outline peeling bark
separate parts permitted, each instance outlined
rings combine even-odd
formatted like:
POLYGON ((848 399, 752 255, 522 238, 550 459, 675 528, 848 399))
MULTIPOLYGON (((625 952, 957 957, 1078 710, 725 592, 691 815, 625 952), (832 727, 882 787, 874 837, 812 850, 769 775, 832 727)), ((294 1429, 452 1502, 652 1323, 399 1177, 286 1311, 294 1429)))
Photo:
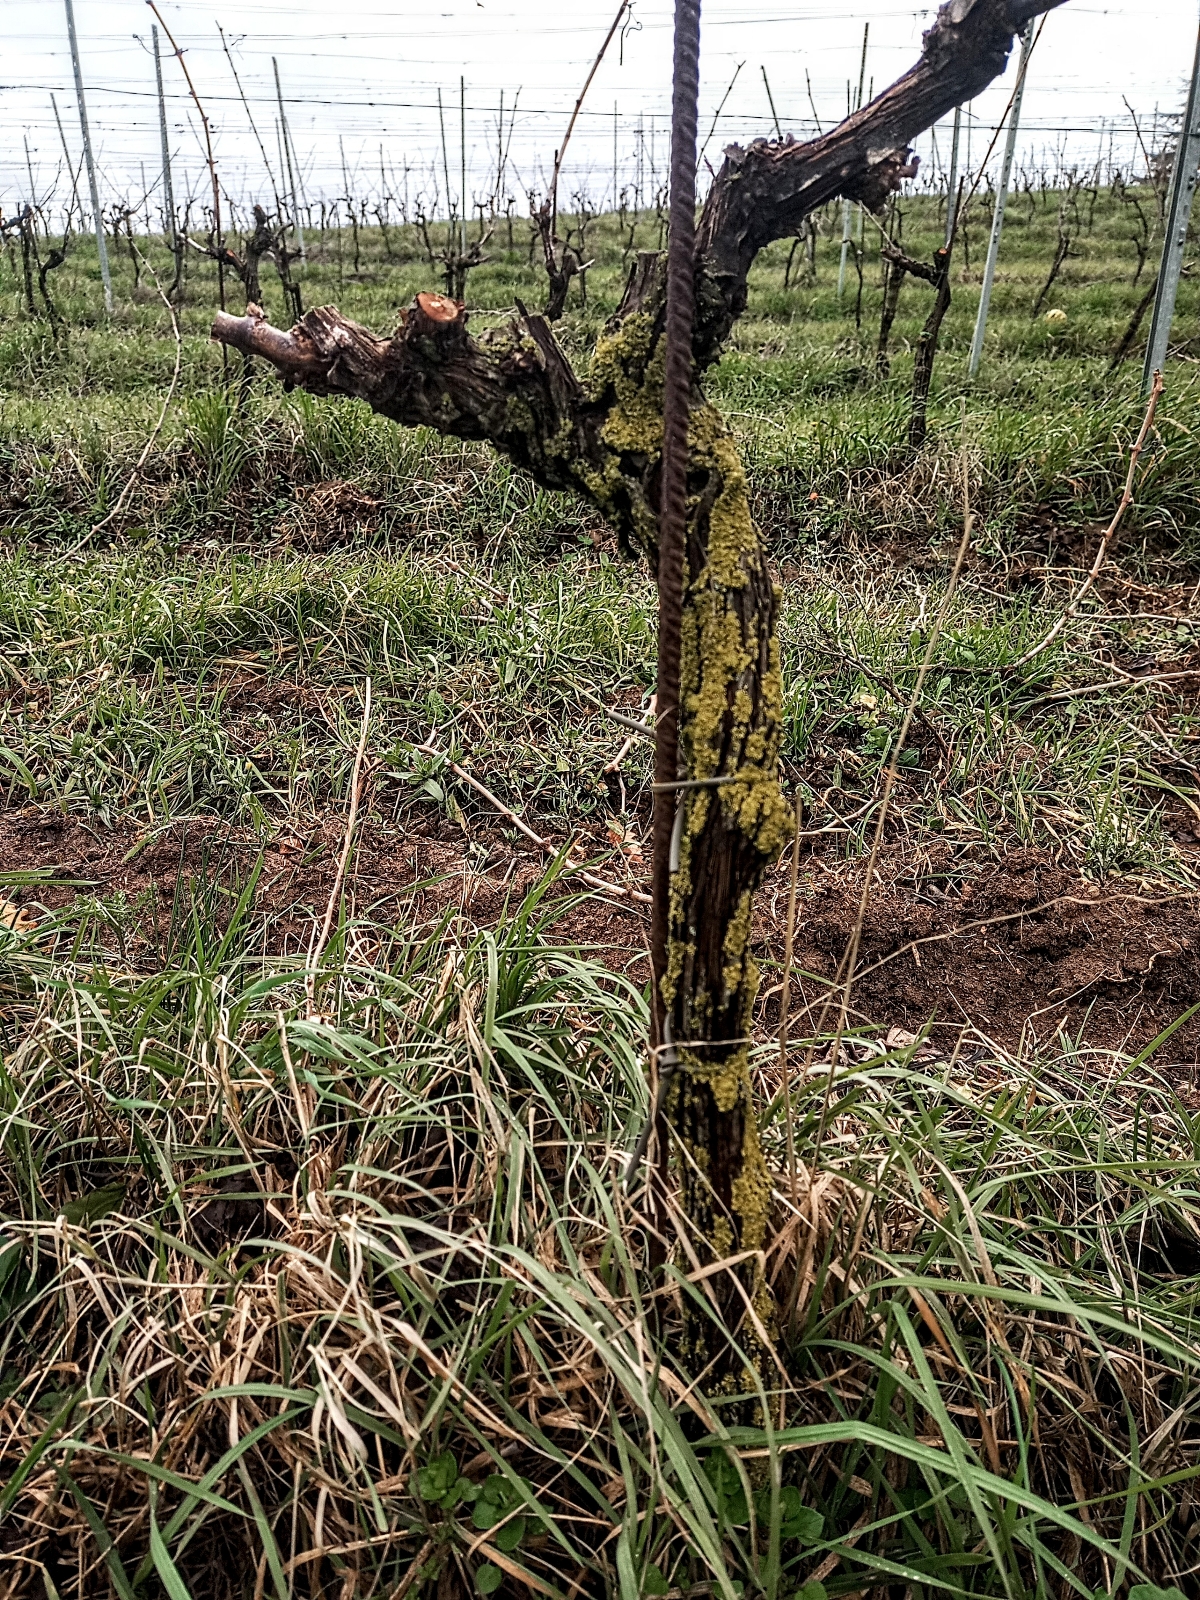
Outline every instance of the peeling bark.
MULTIPOLYGON (((1005 65, 1016 34, 1048 0, 950 0, 926 35, 921 60, 905 77, 829 134, 806 144, 761 141, 728 150, 699 222, 680 727, 686 786, 679 794, 665 998, 681 1064, 670 1086, 666 1112, 685 1153, 678 1169, 684 1210, 698 1236, 697 1249, 710 1261, 762 1245, 771 1191, 750 1096, 749 1037, 758 978, 749 947, 754 892, 792 832, 778 778, 781 687, 776 622, 778 599, 763 538, 750 517, 744 472, 732 437, 703 394, 700 381, 745 304, 747 275, 758 249, 801 228, 808 212, 841 194, 876 206, 911 172, 906 142, 950 109, 979 92, 1005 65)), ((661 450, 665 274, 662 256, 646 253, 634 263, 620 308, 598 342, 586 378, 576 375, 545 318, 527 313, 474 339, 461 300, 419 294, 391 337, 379 337, 327 308, 310 311, 290 333, 270 327, 253 309, 245 318, 218 316, 213 337, 274 363, 287 381, 314 393, 354 395, 402 425, 425 425, 462 439, 489 441, 548 488, 573 490, 595 505, 629 548, 657 566, 658 467, 661 450)), ((742 1292, 727 1273, 710 1282, 730 1327, 745 1319, 742 1292)), ((754 1260, 742 1270, 742 1287, 768 1326, 771 1305, 754 1260)), ((706 1361, 714 1350, 708 1324, 693 1318, 688 1327, 691 1360, 706 1361)), ((744 1376, 727 1359, 714 1370, 710 1388, 741 1389, 744 1376)))

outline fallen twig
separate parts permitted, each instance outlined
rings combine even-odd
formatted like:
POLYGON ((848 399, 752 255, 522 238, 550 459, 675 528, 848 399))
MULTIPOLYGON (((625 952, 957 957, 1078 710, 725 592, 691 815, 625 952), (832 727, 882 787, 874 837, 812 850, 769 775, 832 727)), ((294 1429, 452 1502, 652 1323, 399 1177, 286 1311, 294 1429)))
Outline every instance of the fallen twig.
POLYGON ((1039 696, 1033 703, 1040 704, 1062 701, 1082 695, 1121 689, 1132 689, 1137 687, 1196 679, 1200 677, 1200 668, 1170 673, 1141 676, 1128 675, 1102 683, 1078 686, 1039 696))
MULTIPOLYGON (((553 856, 559 853, 558 847, 538 834, 481 782, 435 747, 427 743, 421 743, 414 746, 416 750, 445 763, 446 768, 480 795, 498 812, 514 825, 521 834, 543 851, 553 856)), ((565 870, 582 878, 585 883, 613 897, 649 904, 651 896, 632 888, 626 888, 596 876, 584 868, 582 864, 567 855, 564 859, 565 870)))
MULTIPOLYGON (((631 731, 612 760, 601 769, 604 774, 616 774, 632 747, 635 737, 653 738, 653 727, 647 724, 641 723, 609 710, 608 714, 631 731)), ((655 709, 656 697, 651 697, 648 709, 652 715, 655 709)))

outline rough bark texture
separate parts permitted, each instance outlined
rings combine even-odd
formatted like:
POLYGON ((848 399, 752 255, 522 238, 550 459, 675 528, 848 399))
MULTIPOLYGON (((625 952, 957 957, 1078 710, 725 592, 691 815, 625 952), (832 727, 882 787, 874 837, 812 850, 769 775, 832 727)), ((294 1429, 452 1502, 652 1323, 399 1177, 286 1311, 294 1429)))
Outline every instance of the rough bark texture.
MULTIPOLYGON (((781 687, 776 625, 778 599, 763 540, 750 515, 745 477, 734 441, 699 387, 745 303, 747 274, 759 248, 800 229, 809 210, 840 194, 880 205, 909 168, 907 142, 944 113, 976 94, 1005 66, 1015 34, 1048 0, 951 0, 926 35, 921 61, 905 77, 829 134, 808 144, 759 141, 727 152, 699 221, 680 731, 689 787, 679 793, 666 998, 681 1065, 671 1085, 666 1112, 683 1150, 679 1168, 683 1207, 710 1259, 761 1248, 771 1190, 751 1101, 748 1059, 757 974, 749 949, 753 894, 792 830, 778 779, 781 687)), ((391 338, 380 338, 327 308, 312 311, 288 334, 255 317, 218 317, 214 337, 274 362, 286 379, 315 393, 355 395, 400 424, 431 426, 448 435, 491 442, 548 488, 575 490, 600 510, 627 546, 657 566, 658 465, 662 442, 665 276, 660 255, 638 257, 619 310, 598 342, 587 377, 576 376, 543 317, 529 314, 473 339, 462 303, 438 295, 420 294, 391 338)), ((730 1323, 743 1320, 744 1303, 736 1285, 713 1280, 717 1298, 730 1323)), ((742 1281, 765 1322, 771 1309, 760 1272, 751 1264, 742 1281)), ((729 1364, 716 1370, 716 1387, 742 1388, 742 1373, 729 1364)), ((704 1328, 692 1322, 693 1360, 709 1355, 704 1328)))
POLYGON ((936 288, 935 301, 919 336, 914 363, 909 439, 910 450, 915 454, 924 446, 927 429, 928 398, 941 327, 951 302, 950 267, 952 243, 934 253, 932 274, 927 278, 936 288))

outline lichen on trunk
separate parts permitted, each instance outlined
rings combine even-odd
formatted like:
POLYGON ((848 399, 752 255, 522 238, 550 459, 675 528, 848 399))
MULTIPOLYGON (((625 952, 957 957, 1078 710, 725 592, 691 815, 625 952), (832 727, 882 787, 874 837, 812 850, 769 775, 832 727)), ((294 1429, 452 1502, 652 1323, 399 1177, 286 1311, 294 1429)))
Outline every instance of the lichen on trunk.
MULTIPOLYGON (((758 974, 750 946, 754 893, 791 834, 791 814, 779 784, 782 682, 776 624, 780 599, 764 540, 751 515, 745 471, 730 430, 700 390, 698 377, 692 397, 688 442, 688 509, 680 687, 680 746, 683 763, 675 823, 664 1005, 676 1062, 664 1110, 681 1152, 677 1167, 683 1207, 701 1260, 714 1261, 763 1247, 771 1183, 758 1137, 748 1066, 758 974)), ((592 366, 593 397, 607 408, 601 435, 611 452, 601 471, 588 473, 588 492, 654 564, 657 559, 656 483, 662 440, 661 294, 646 291, 659 277, 650 263, 642 263, 640 305, 599 343, 592 366)), ((710 1319, 690 1316, 686 1333, 690 1356, 704 1364, 720 1352, 710 1319)), ((771 1321, 760 1261, 740 1275, 763 1321, 771 1321)), ((743 1301, 735 1283, 726 1276, 713 1289, 727 1320, 740 1320, 743 1301)), ((741 1388, 743 1375, 728 1361, 719 1375, 723 1386, 741 1388)))

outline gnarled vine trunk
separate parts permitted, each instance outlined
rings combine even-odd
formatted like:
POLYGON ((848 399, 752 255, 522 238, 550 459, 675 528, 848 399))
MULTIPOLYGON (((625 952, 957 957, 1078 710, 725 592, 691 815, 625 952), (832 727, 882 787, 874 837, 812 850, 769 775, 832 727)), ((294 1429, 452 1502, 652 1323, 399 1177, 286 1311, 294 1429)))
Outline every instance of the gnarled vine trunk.
MULTIPOLYGON (((750 515, 744 471, 732 435, 704 396, 701 382, 746 303, 747 274, 760 248, 797 232, 809 212, 840 195, 877 207, 910 172, 908 141, 1003 71, 1016 33, 1059 0, 950 0, 926 35, 921 60, 902 79, 827 135, 809 143, 757 140, 746 149, 730 147, 705 204, 698 231, 679 743, 686 768, 676 816, 665 1002, 680 1065, 670 1085, 666 1115, 683 1150, 679 1170, 683 1207, 710 1260, 761 1248, 771 1184, 760 1148, 749 1080, 749 1038, 758 979, 749 944, 754 893, 790 835, 790 814, 778 782, 781 686, 776 620, 779 601, 764 542, 750 515)), ((217 317, 214 337, 274 362, 286 379, 315 393, 356 395, 393 420, 493 444, 549 488, 574 490, 598 508, 629 548, 657 566, 658 471, 663 429, 665 274, 661 257, 639 256, 620 307, 598 341, 587 377, 576 375, 544 318, 529 314, 473 339, 462 303, 436 294, 419 294, 391 338, 379 338, 327 308, 311 311, 290 333, 272 328, 259 316, 217 317)), ((768 1323, 767 1292, 751 1258, 741 1282, 714 1291, 731 1325, 744 1315, 743 1289, 768 1323)), ((689 1323, 693 1363, 711 1355, 706 1322, 689 1323)), ((715 1370, 713 1387, 741 1388, 741 1373, 727 1363, 715 1370)))

